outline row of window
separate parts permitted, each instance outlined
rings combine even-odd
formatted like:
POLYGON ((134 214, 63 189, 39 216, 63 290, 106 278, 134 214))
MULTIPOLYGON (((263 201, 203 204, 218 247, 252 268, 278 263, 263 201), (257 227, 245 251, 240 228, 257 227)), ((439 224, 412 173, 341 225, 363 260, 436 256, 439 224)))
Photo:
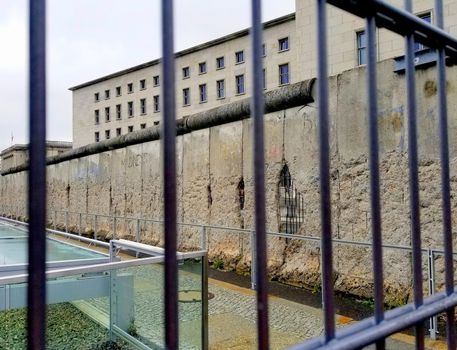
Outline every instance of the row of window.
MULTIPOLYGON (((153 98, 153 106, 154 112, 160 112, 160 96, 156 94, 153 98)), ((134 117, 134 102, 130 100, 127 104, 127 113, 128 117, 134 117)), ((144 99, 140 99, 140 114, 144 116, 147 112, 146 98, 142 98, 144 99)), ((115 107, 115 115, 117 120, 122 119, 122 105, 118 103, 115 107)), ((104 112, 105 122, 109 122, 111 119, 111 107, 105 107, 104 112)), ((95 124, 100 124, 100 110, 98 109, 94 111, 95 124)))
MULTIPOLYGON (((278 65, 279 69, 279 85, 288 84, 290 75, 289 70, 289 63, 278 65)), ((235 76, 235 91, 237 95, 244 94, 245 92, 245 78, 244 74, 235 76)), ((226 98, 226 88, 225 79, 216 80, 216 95, 218 99, 226 98)), ((199 84, 199 102, 202 103, 207 102, 207 84, 199 84)), ((189 106, 191 102, 190 88, 184 88, 182 91, 182 96, 183 106, 189 106)), ((160 96, 156 94, 153 98, 153 112, 160 112, 160 96)), ((147 112, 146 97, 145 98, 140 99, 140 114, 144 116, 147 112)), ((127 113, 128 117, 134 117, 134 101, 127 102, 127 113)), ((115 108, 115 115, 117 120, 122 119, 122 104, 117 104, 115 108)), ((111 119, 111 111, 110 107, 105 107, 104 112, 105 122, 109 122, 111 119)), ((100 110, 98 109, 94 111, 95 124, 100 124, 100 110)), ((263 71, 263 85, 265 89, 266 87, 265 68, 263 71)))
MULTIPOLYGON (((278 40, 278 52, 281 52, 289 50, 289 38, 285 37, 278 40)), ((235 64, 241 64, 245 62, 245 54, 243 49, 239 51, 235 52, 235 64)), ((216 68, 217 70, 225 68, 225 56, 221 56, 216 58, 216 68)), ((198 63, 198 74, 203 74, 207 73, 207 65, 206 61, 198 63)), ((185 79, 190 78, 190 66, 182 67, 182 78, 185 79)), ((146 83, 146 79, 139 80, 139 90, 145 90, 147 87, 146 83)), ((153 86, 160 86, 160 78, 158 75, 153 77, 153 86)), ((127 93, 134 93, 134 87, 133 83, 127 83, 127 93)), ((104 90, 104 100, 110 99, 111 95, 110 89, 104 90)), ((122 87, 118 85, 115 89, 116 96, 122 96, 122 87)), ((99 102, 101 98, 100 93, 98 92, 94 94, 94 98, 95 102, 99 102)), ((264 43, 263 46, 263 55, 266 56, 266 48, 264 43)))
MULTIPOLYGON (((357 55, 357 65, 363 65, 367 63, 367 35, 364 29, 360 31, 356 32, 357 55)), ((432 19, 430 11, 416 16, 429 23, 431 23, 432 19)), ((419 51, 428 48, 422 44, 415 42, 414 48, 415 52, 419 51)))
MULTIPOLYGON (((94 133, 94 138, 95 142, 99 142, 101 139, 101 135, 99 131, 98 131, 94 133)), ((119 127, 115 129, 115 136, 121 136, 122 134, 122 129, 123 128, 119 127)), ((109 129, 104 132, 105 139, 110 139, 111 137, 111 129, 110 131, 109 129)), ((134 126, 132 125, 127 127, 127 133, 130 133, 134 131, 134 126)), ((146 123, 142 123, 141 125, 140 123, 140 129, 144 129, 148 126, 147 125, 146 123)), ((159 123, 157 120, 155 123, 154 121, 154 125, 158 125, 159 123)))

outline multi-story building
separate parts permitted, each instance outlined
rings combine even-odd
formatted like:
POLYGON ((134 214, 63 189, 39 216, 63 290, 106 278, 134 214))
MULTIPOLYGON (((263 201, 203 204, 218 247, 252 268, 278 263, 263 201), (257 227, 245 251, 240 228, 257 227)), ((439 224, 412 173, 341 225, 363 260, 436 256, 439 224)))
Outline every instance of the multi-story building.
MULTIPOLYGON (((1 163, 1 170, 4 171, 22 165, 28 161, 28 146, 24 144, 16 144, 7 148, 0 153, 1 163)), ((47 157, 55 156, 63 153, 72 149, 72 143, 63 141, 46 141, 46 153, 47 157)))
MULTIPOLYGON (((161 107, 161 68, 159 60, 155 60, 69 88, 73 93, 73 143, 75 147, 107 139, 154 125, 159 124, 161 107)), ((246 97, 250 91, 251 69, 249 62, 251 56, 249 34, 246 29, 176 53, 176 78, 177 118, 205 110, 246 97)), ((263 36, 264 64, 264 87, 266 91, 316 76, 316 13, 314 0, 296 0, 296 14, 287 15, 265 23, 263 36)), ((328 19, 329 74, 333 75, 366 63, 366 37, 363 20, 333 7, 328 6, 328 19)), ((381 28, 377 33, 378 60, 382 60, 403 55, 405 46, 403 38, 381 28)), ((444 5, 445 30, 457 35, 457 0, 450 0, 444 5)), ((415 0, 413 12, 425 21, 434 22, 433 0, 415 0)), ((433 53, 421 44, 416 43, 417 65, 434 63, 433 53)), ((397 6, 401 6, 401 0, 391 0, 397 6)))

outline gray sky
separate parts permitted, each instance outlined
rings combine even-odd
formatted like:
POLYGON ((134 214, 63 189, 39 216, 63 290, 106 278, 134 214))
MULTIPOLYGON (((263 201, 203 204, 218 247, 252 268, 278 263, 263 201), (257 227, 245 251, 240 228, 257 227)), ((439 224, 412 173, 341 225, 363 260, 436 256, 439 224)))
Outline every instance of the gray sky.
MULTIPOLYGON (((47 39, 48 88, 47 92, 48 130, 47 139, 52 140, 72 140, 72 106, 71 93, 68 88, 83 82, 160 57, 160 0, 48 0, 47 39)), ((27 4, 27 0, 0 0, 0 41, 2 45, 2 53, 0 57, 0 73, 2 85, 0 96, 0 105, 2 109, 0 120, 0 150, 11 146, 11 135, 14 134, 14 143, 26 143, 28 139, 27 118, 27 4)), ((250 25, 250 0, 219 1, 215 0, 175 0, 175 47, 177 51, 245 28, 250 25)), ((269 20, 295 11, 295 0, 263 0, 263 20, 269 20)))

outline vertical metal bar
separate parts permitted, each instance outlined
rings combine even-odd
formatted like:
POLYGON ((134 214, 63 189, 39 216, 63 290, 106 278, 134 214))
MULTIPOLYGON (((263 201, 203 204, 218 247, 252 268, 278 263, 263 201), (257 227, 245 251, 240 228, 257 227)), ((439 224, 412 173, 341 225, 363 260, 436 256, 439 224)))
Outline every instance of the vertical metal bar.
POLYGON ((45 272, 46 248, 45 239, 46 211, 46 152, 45 148, 46 132, 46 60, 45 56, 46 50, 46 28, 45 24, 46 10, 45 0, 29 0, 29 141, 29 159, 30 164, 28 182, 28 210, 30 219, 28 243, 28 286, 27 290, 28 296, 27 319, 27 343, 29 349, 45 349, 46 305, 46 287, 45 272))
POLYGON ((174 49, 173 0, 162 0, 161 10, 162 26, 162 74, 164 83, 162 92, 164 109, 162 128, 163 182, 164 186, 165 246, 165 343, 167 349, 177 349, 179 344, 178 337, 177 280, 177 261, 176 257, 177 235, 176 217, 177 219, 176 202, 176 146, 175 144, 176 132, 175 99, 175 78, 174 49))
POLYGON ((115 214, 113 217, 113 239, 116 239, 116 228, 117 220, 115 214))
MULTIPOLYGON (((446 90, 445 54, 444 47, 437 50, 438 56, 438 60, 437 64, 438 70, 438 98, 439 120, 440 157, 441 159, 441 186, 442 196, 443 236, 445 275, 445 290, 448 295, 452 294, 454 289, 453 250, 452 223, 451 216, 450 187, 449 162, 448 125, 446 90)), ((446 330, 448 349, 456 349, 456 328, 454 320, 454 308, 450 308, 446 312, 447 317, 446 330)), ((443 30, 444 27, 443 12, 443 5, 441 0, 435 0, 435 5, 436 25, 443 30)))
POLYGON ((251 259, 251 288, 252 290, 256 290, 256 285, 257 275, 256 270, 257 272, 256 265, 256 259, 255 240, 255 232, 251 230, 250 237, 251 259))
POLYGON ((79 213, 79 234, 81 237, 82 233, 82 213, 79 213))
MULTIPOLYGON (((420 307, 423 303, 423 287, 421 249, 420 201, 419 194, 417 137, 417 123, 416 102, 414 52, 414 36, 411 34, 406 36, 405 41, 405 49, 406 73, 405 71, 408 115, 408 153, 409 175, 410 200, 411 222, 411 235, 412 251, 413 273, 413 283, 414 303, 416 307, 420 307)), ((424 349, 424 331, 423 322, 415 326, 416 349, 424 349)), ((405 0, 405 11, 412 12, 412 0, 405 0)))
POLYGON ((251 34, 252 56, 252 74, 253 78, 251 104, 251 116, 253 120, 253 139, 254 145, 253 149, 254 169, 255 216, 256 244, 257 282, 257 311, 258 345, 258 349, 269 349, 268 308, 267 281, 267 270, 265 214, 265 180, 264 167, 265 163, 264 152, 264 125, 263 127, 264 113, 263 80, 262 35, 263 26, 261 20, 261 0, 252 0, 251 5, 251 13, 252 29, 251 34))
POLYGON ((326 0, 317 0, 317 43, 318 79, 318 111, 319 123, 318 127, 319 137, 319 153, 320 193, 321 228, 322 232, 321 240, 322 282, 322 294, 324 314, 324 336, 327 343, 335 337, 335 324, 333 291, 333 267, 331 209, 330 167, 329 126, 328 97, 327 47, 326 0))
POLYGON ((97 240, 97 216, 98 215, 94 214, 94 239, 97 240))
POLYGON ((201 279, 202 287, 202 317, 202 349, 207 350, 209 347, 209 343, 208 320, 208 260, 207 253, 205 253, 202 258, 202 281, 201 279))
MULTIPOLYGON (((136 221, 136 229, 135 238, 136 242, 140 242, 140 219, 137 218, 136 221)), ((136 255, 137 259, 139 257, 139 253, 137 250, 136 255)))
MULTIPOLYGON (((375 323, 383 322, 384 316, 383 273, 381 213, 380 194, 379 189, 380 185, 379 174, 378 116, 377 97, 376 42, 376 25, 374 16, 368 16, 366 21, 367 39, 367 71, 368 103, 369 145, 370 196, 370 202, 372 214, 372 234, 373 256, 374 299, 375 307, 374 313, 375 323)), ((381 349, 385 348, 385 339, 376 342, 376 348, 381 349)))
POLYGON ((202 225, 201 228, 201 243, 200 243, 202 251, 207 249, 206 238, 206 226, 202 225))
MULTIPOLYGON (((426 250, 427 255, 428 267, 428 293, 430 296, 434 294, 434 277, 433 268, 434 270, 433 252, 429 249, 426 250)), ((430 337, 432 340, 436 340, 436 333, 437 333, 435 321, 435 316, 431 316, 429 320, 429 329, 430 337)))

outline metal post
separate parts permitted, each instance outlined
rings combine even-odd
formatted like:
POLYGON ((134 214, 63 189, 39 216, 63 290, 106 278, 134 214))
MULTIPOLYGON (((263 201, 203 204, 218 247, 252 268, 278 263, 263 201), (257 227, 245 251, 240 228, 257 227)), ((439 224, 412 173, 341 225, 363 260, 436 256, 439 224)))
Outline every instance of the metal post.
POLYGON ((82 233, 82 213, 79 213, 79 234, 81 237, 82 233))
POLYGON ((251 231, 250 238, 251 258, 251 288, 252 290, 256 290, 256 277, 257 273, 256 264, 256 251, 255 246, 256 248, 255 241, 255 231, 251 231))
POLYGON ((206 238, 206 226, 202 225, 201 228, 201 235, 200 237, 201 241, 200 243, 202 251, 207 249, 206 238))
MULTIPOLYGON (((139 242, 140 240, 140 219, 137 218, 136 223, 136 231, 135 238, 136 242, 139 242)), ((137 259, 139 257, 139 253, 137 250, 136 255, 137 259)))
MULTIPOLYGON (((435 278, 434 258, 434 254, 433 250, 427 249, 428 265, 428 277, 429 295, 433 295, 435 292, 435 282, 434 278, 435 278)), ((436 340, 436 334, 438 333, 437 328, 437 318, 436 316, 432 316, 429 321, 430 328, 429 329, 430 337, 432 340, 436 340)))
POLYGON ((29 159, 28 194, 29 229, 28 246, 27 330, 27 348, 32 349, 44 349, 46 343, 45 339, 46 319, 46 236, 46 173, 46 0, 29 0, 29 7, 29 145, 28 149, 29 159))
POLYGON ((98 215, 94 214, 94 239, 97 240, 97 216, 98 215))
POLYGON ((114 214, 113 219, 113 239, 116 239, 116 225, 117 219, 116 221, 116 217, 114 214))
POLYGON ((208 260, 207 253, 205 253, 202 258, 202 277, 201 281, 202 285, 202 295, 201 297, 202 303, 202 349, 205 350, 209 349, 208 324, 208 260))

